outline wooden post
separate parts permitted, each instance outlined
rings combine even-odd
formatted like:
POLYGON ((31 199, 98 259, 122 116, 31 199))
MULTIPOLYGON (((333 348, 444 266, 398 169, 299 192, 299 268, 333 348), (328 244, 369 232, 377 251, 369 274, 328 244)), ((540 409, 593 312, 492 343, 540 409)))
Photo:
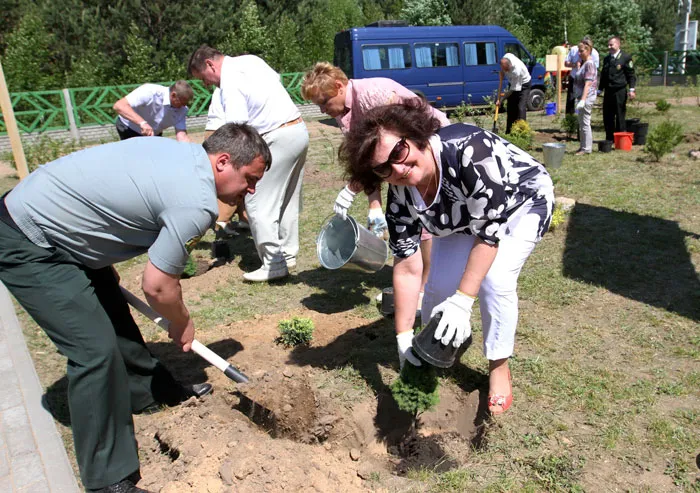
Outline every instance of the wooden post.
POLYGON ((562 63, 562 55, 557 53, 557 101, 556 114, 559 115, 561 110, 561 87, 562 87, 561 83, 562 69, 561 71, 562 63))
POLYGON ((19 132, 15 118, 9 93, 1 63, 0 64, 0 107, 10 141, 13 154, 20 180, 26 177, 29 173, 25 157, 19 132))

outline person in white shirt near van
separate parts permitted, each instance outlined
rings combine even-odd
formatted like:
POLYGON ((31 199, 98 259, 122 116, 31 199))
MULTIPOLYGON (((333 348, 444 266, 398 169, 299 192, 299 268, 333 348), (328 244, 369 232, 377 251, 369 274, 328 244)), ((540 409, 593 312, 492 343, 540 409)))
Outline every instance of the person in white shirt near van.
POLYGON ((119 114, 116 121, 116 129, 121 140, 142 136, 162 136, 162 131, 170 127, 174 127, 177 141, 190 142, 186 129, 186 117, 188 110, 187 106, 193 98, 193 91, 190 85, 184 80, 178 80, 169 88, 165 86, 154 84, 143 84, 115 103, 112 108, 119 114))
MULTIPOLYGON (((509 94, 507 98, 507 117, 506 134, 510 133, 512 125, 516 120, 526 120, 526 104, 529 96, 531 85, 531 76, 527 67, 518 57, 511 53, 508 53, 500 60, 501 70, 499 75, 501 83, 505 77, 509 84, 509 94)), ((495 104, 499 106, 501 102, 500 95, 495 104)))

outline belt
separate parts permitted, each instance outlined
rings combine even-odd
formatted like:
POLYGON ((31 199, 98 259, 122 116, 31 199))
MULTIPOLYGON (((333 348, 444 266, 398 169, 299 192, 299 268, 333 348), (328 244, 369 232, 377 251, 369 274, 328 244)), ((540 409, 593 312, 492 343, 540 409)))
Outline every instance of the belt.
POLYGON ((276 128, 283 128, 283 127, 295 125, 303 122, 303 120, 301 116, 300 117, 282 124, 278 127, 276 128))
POLYGON ((303 119, 301 116, 297 118, 284 123, 273 129, 268 131, 261 134, 261 136, 264 136, 274 131, 275 131, 284 127, 295 125, 301 123, 303 123, 303 119))
POLYGON ((0 220, 12 228, 19 232, 23 234, 22 232, 10 215, 5 203, 5 198, 7 193, 0 198, 0 220))

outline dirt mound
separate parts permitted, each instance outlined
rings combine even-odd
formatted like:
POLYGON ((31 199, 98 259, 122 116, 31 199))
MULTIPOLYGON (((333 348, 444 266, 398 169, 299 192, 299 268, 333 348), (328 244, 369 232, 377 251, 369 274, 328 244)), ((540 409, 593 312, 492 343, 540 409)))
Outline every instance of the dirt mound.
POLYGON ((441 401, 436 410, 422 415, 416 433, 411 416, 399 411, 387 387, 396 371, 374 365, 379 379, 372 388, 363 387, 363 379, 344 375, 347 352, 335 351, 336 347, 353 347, 356 351, 372 350, 387 337, 387 344, 393 335, 365 319, 348 317, 339 321, 337 317, 310 312, 316 327, 314 342, 309 348, 286 349, 274 343, 279 316, 258 319, 254 331, 243 323, 222 327, 228 336, 235 338, 243 349, 235 355, 234 362, 252 381, 244 385, 233 384, 217 370, 207 369, 207 374, 215 389, 214 393, 201 400, 192 399, 182 405, 151 416, 137 416, 135 422, 141 452, 142 476, 141 486, 149 490, 166 492, 369 491, 380 477, 382 486, 404 487, 411 481, 402 476, 409 468, 426 467, 442 471, 459 466, 484 429, 478 417, 481 407, 480 391, 467 392, 444 380, 440 392, 441 401))

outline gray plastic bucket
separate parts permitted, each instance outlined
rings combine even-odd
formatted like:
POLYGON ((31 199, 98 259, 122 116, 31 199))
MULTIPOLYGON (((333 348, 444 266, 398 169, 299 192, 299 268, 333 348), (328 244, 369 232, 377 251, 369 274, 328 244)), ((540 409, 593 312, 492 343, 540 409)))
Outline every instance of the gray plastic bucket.
POLYGON ((317 255, 322 266, 331 270, 343 268, 372 273, 380 270, 386 262, 388 255, 388 247, 386 242, 361 225, 349 215, 345 220, 340 216, 335 214, 326 219, 317 240, 317 255))
POLYGON ((563 158, 565 154, 566 145, 562 143, 545 143, 543 145, 544 163, 547 168, 557 168, 561 166, 563 158))

